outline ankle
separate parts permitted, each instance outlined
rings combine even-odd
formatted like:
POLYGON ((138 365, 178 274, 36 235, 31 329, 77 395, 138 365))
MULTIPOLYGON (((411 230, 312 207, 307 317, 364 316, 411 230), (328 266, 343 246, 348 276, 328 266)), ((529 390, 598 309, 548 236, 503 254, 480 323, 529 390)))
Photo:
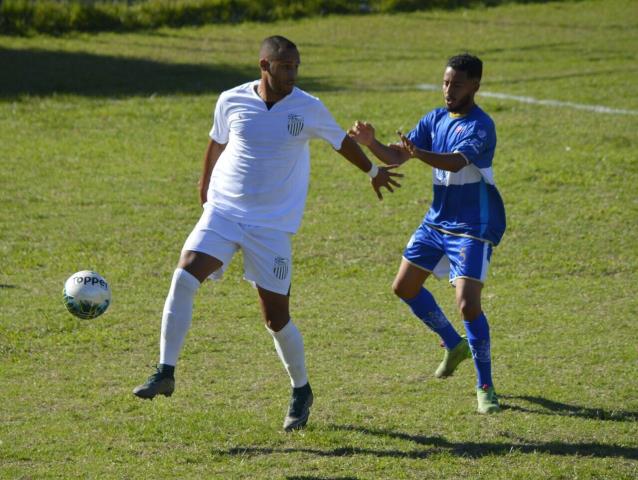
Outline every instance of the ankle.
POLYGON ((305 386, 297 387, 293 387, 293 391, 296 393, 302 393, 311 391, 311 388, 309 382, 304 385, 305 386))
POLYGON ((170 365, 166 364, 158 364, 157 368, 159 373, 164 377, 174 378, 174 376, 175 366, 170 365))

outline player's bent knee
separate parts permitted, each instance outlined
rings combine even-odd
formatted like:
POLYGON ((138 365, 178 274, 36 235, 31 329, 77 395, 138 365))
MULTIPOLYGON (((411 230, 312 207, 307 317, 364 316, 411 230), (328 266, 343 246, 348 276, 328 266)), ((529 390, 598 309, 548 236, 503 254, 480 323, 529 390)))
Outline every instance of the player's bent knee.
POLYGON ((462 299, 458 303, 458 307, 464 319, 468 321, 471 321, 479 317, 482 311, 481 304, 480 302, 462 299))
POLYGON ((392 289, 395 295, 404 300, 408 300, 413 298, 417 296, 420 290, 421 286, 415 286, 397 279, 396 278, 392 285, 392 289))
POLYGON ((220 260, 212 256, 199 252, 184 250, 181 254, 178 264, 178 268, 182 268, 194 276, 202 283, 207 277, 220 268, 224 264, 220 260))
POLYGON ((277 332, 283 329, 287 324, 290 320, 289 314, 284 316, 267 317, 264 319, 267 327, 272 331, 277 332))
POLYGON ((258 291, 263 317, 267 327, 276 332, 284 328, 290 319, 289 304, 289 296, 278 294, 274 292, 266 290, 258 286, 258 291))

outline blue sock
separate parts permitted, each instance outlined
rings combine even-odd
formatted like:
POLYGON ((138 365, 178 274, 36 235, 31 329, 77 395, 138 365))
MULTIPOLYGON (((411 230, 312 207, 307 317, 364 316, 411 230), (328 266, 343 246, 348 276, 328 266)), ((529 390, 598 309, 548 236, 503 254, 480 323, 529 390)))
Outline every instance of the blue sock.
POLYGON ((488 321, 483 312, 473 321, 464 320, 465 327, 475 366, 477 373, 477 387, 482 387, 486 385, 489 387, 493 386, 491 374, 491 365, 490 338, 488 321))
POLYGON ((458 345, 461 340, 460 336, 445 316, 438 305, 430 292, 422 287, 417 297, 404 301, 411 309, 414 314, 428 327, 433 331, 439 335, 448 350, 452 349, 458 345))

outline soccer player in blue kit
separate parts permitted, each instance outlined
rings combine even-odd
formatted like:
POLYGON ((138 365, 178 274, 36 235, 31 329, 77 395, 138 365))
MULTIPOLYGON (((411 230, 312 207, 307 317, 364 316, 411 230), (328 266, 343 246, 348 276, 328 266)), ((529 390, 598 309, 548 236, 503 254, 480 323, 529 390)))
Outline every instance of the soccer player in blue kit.
POLYGON ((500 409, 491 374, 490 332, 487 318, 481 307, 481 294, 493 249, 500 241, 506 226, 504 204, 494 182, 492 164, 496 143, 495 123, 473 100, 479 88, 482 74, 482 60, 467 53, 451 57, 447 63, 443 79, 444 108, 438 108, 426 114, 407 135, 399 134, 401 143, 386 146, 376 140, 374 127, 366 122, 356 122, 349 132, 350 136, 370 149, 385 164, 401 164, 411 158, 417 158, 433 167, 433 197, 432 204, 422 223, 413 234, 404 251, 401 263, 393 284, 393 290, 428 327, 440 336, 446 350, 443 360, 435 372, 435 378, 449 377, 464 359, 473 358, 477 374, 478 413, 493 413, 500 409), (430 274, 440 277, 447 274, 456 292, 456 302, 464 321, 467 337, 459 335, 437 304, 433 296, 423 285, 430 274))

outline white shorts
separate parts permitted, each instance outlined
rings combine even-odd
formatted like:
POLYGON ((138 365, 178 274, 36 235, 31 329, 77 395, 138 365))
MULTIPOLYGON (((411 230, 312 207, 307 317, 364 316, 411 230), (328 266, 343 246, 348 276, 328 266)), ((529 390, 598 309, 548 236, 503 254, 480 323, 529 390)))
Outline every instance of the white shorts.
POLYGON ((212 274, 209 278, 219 280, 238 249, 242 248, 244 259, 244 278, 250 282, 266 290, 288 296, 290 289, 292 272, 291 251, 291 233, 258 226, 245 225, 228 219, 214 212, 212 206, 206 206, 200 219, 186 240, 182 250, 202 252, 218 259, 223 263, 222 267, 212 274))

